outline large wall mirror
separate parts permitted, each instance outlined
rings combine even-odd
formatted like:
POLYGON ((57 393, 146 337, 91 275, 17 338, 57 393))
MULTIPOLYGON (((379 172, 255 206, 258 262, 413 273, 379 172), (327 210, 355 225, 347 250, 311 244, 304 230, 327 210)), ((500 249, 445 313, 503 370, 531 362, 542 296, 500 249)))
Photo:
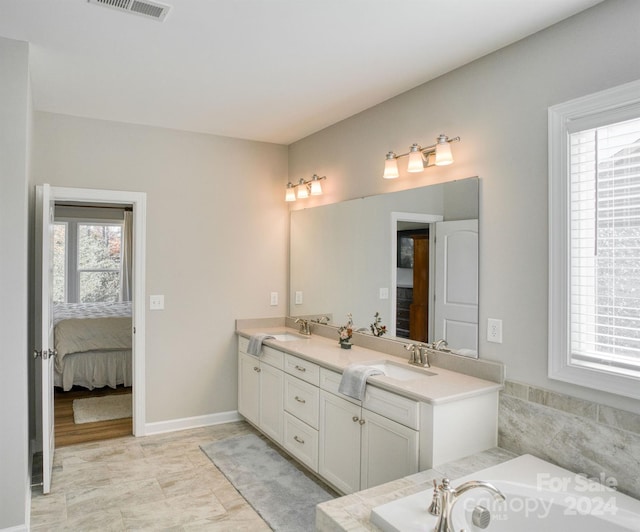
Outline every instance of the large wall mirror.
POLYGON ((356 330, 370 333, 376 312, 388 330, 387 336, 428 343, 444 339, 452 351, 477 358, 478 340, 478 241, 479 189, 478 177, 466 179, 295 211, 291 211, 290 288, 289 315, 294 316, 331 315, 333 324, 342 325, 352 315, 356 330))

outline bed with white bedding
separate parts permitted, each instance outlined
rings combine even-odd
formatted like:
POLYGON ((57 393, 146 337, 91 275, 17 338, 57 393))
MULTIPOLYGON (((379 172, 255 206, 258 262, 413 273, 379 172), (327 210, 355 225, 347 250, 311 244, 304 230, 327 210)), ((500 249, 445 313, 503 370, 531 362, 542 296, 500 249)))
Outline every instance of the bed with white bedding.
POLYGON ((55 349, 57 353, 55 366, 54 385, 62 388, 67 392, 74 384, 90 389, 108 386, 114 389, 117 385, 132 386, 132 342, 131 301, 121 303, 75 303, 55 304, 53 311, 55 349))

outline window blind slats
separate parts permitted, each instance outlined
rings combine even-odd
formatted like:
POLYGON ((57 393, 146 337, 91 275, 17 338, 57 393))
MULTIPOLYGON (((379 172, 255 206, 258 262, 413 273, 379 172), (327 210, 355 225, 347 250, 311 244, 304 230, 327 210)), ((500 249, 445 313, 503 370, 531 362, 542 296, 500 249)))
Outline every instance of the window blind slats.
POLYGON ((593 365, 604 365, 626 374, 637 374, 640 370, 640 118, 573 133, 569 135, 570 208, 570 263, 571 355, 578 362, 593 365))

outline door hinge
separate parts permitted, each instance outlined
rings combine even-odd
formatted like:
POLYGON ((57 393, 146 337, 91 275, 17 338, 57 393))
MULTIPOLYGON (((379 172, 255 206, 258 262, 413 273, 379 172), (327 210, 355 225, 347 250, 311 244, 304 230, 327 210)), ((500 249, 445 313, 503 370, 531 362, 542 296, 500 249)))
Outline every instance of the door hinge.
POLYGON ((34 350, 33 355, 34 359, 41 358, 44 360, 46 360, 57 355, 57 350, 48 349, 46 350, 34 350))

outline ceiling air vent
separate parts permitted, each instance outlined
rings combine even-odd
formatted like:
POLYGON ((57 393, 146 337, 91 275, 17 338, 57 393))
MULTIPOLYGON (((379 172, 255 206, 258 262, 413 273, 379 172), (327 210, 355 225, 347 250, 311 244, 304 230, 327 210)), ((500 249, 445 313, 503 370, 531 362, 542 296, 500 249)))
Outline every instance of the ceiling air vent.
POLYGON ((98 4, 104 6, 131 13, 140 15, 160 21, 164 21, 170 9, 170 6, 147 0, 88 0, 89 3, 98 4))

